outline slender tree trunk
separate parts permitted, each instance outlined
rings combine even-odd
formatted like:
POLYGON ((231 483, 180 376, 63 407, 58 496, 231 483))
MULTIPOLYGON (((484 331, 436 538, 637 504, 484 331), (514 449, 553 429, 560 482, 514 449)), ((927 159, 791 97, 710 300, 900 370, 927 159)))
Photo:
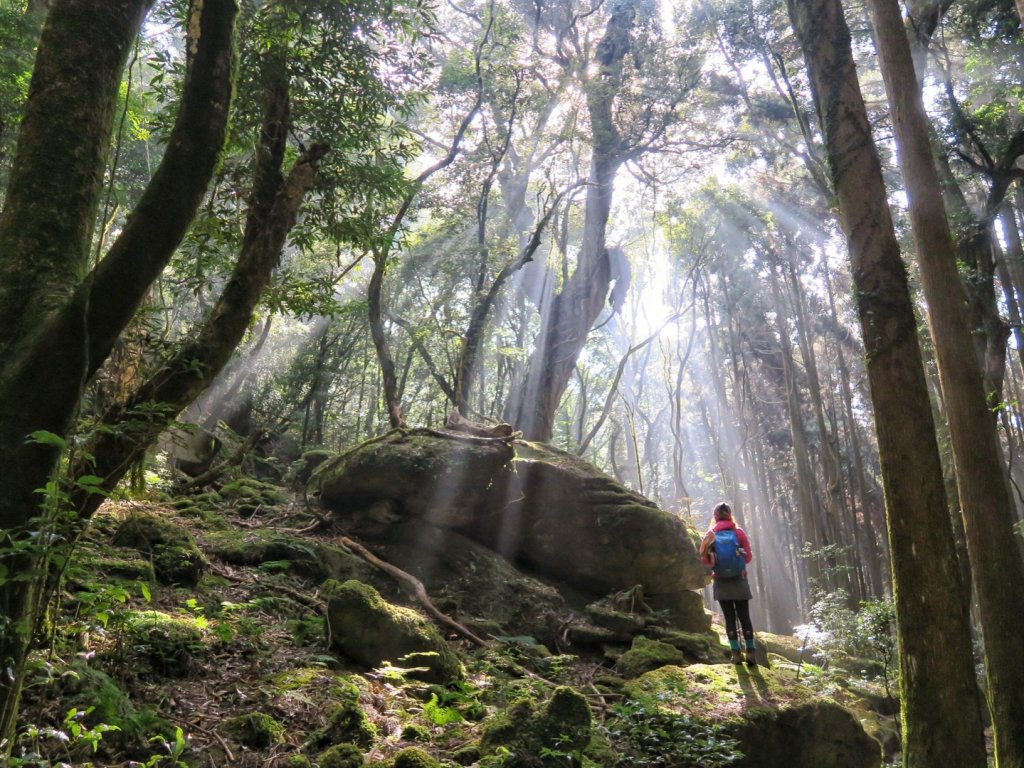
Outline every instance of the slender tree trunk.
MULTIPOLYGON (((102 489, 112 491, 133 461, 140 457, 177 414, 195 400, 225 366, 249 326, 258 300, 276 268, 287 236, 295 222, 300 204, 313 182, 317 165, 327 150, 323 144, 314 144, 296 162, 286 179, 280 172, 285 153, 289 120, 288 87, 283 70, 272 64, 268 73, 266 108, 243 244, 232 275, 210 313, 194 338, 188 339, 166 365, 144 382, 124 406, 107 413, 103 422, 112 429, 98 431, 90 441, 91 463, 73 466, 68 474, 91 473, 103 478, 102 489), (131 424, 132 429, 113 429, 115 425, 131 424)), ((74 486, 68 491, 81 520, 89 518, 102 499, 74 486)))
MULTIPOLYGON (((1013 540, 1014 509, 993 416, 987 405, 983 374, 970 352, 972 348, 954 250, 941 195, 941 187, 930 145, 927 121, 898 4, 895 0, 868 0, 879 48, 879 59, 889 99, 901 169, 908 192, 909 207, 944 398, 948 412, 961 509, 977 599, 985 651, 987 691, 995 738, 996 763, 1001 768, 1024 768, 1024 665, 1021 661, 1022 638, 1006 629, 1020 623, 1017 603, 1024 592, 1024 566, 1018 548, 1007 544, 1013 540)), ((988 226, 976 233, 980 259, 991 261, 991 252, 983 253, 988 226)))
POLYGON ((812 557, 806 558, 805 565, 808 580, 819 589, 827 590, 829 585, 824 580, 818 550, 829 541, 823 525, 815 477, 811 465, 806 432, 804 424, 789 333, 789 323, 780 293, 776 271, 777 265, 773 256, 771 266, 771 283, 778 326, 779 346, 782 363, 794 464, 796 470, 798 486, 798 501, 801 523, 802 542, 815 550, 812 557))
POLYGON ((943 765, 983 768, 987 761, 973 668, 966 591, 960 579, 914 313, 907 278, 886 200, 880 165, 854 66, 849 33, 839 0, 788 0, 789 12, 807 64, 840 211, 840 221, 848 242, 864 340, 887 508, 901 671, 901 705, 903 725, 903 764, 909 768, 932 768, 943 765))

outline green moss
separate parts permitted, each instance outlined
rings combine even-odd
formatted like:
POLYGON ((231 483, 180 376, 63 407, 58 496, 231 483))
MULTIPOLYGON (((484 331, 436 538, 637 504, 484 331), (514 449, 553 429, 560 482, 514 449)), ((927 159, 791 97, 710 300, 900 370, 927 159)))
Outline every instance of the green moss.
POLYGON ((281 724, 272 717, 264 713, 258 712, 254 712, 235 717, 227 721, 224 726, 226 732, 242 745, 260 749, 283 743, 284 739, 284 730, 281 724))
POLYGON ((152 560, 156 578, 163 583, 195 586, 207 565, 206 561, 189 532, 175 524, 150 514, 136 513, 126 519, 114 534, 112 541, 117 546, 129 547, 149 556, 152 560))
POLYGON ((537 768, 548 765, 564 764, 566 758, 578 761, 592 740, 592 718, 589 704, 579 692, 564 686, 556 689, 550 700, 540 709, 530 699, 522 699, 513 703, 507 711, 496 716, 484 725, 480 749, 485 755, 498 753, 503 748, 509 753, 502 765, 508 768, 537 768))
POLYGON ((616 671, 626 678, 635 678, 645 673, 663 666, 681 664, 686 660, 683 652, 670 644, 640 636, 634 638, 631 649, 621 656, 615 666, 616 671))
POLYGON ((321 667, 300 667, 279 673, 271 677, 270 681, 275 689, 284 692, 294 691, 310 688, 322 691, 332 700, 357 704, 360 693, 359 689, 349 676, 329 671, 321 667))
POLYGON ((107 548, 100 550, 94 543, 80 545, 73 558, 67 575, 79 583, 96 580, 103 577, 132 581, 155 582, 155 573, 153 564, 148 557, 132 556, 122 556, 120 552, 107 548), (79 581, 79 575, 84 578, 79 581))
POLYGON ((130 614, 126 623, 125 644, 133 653, 146 659, 155 670, 169 676, 184 676, 194 669, 198 660, 207 653, 202 630, 192 616, 173 615, 157 611, 141 611, 130 614))
POLYGON ((401 739, 409 741, 428 741, 431 736, 430 730, 421 724, 415 723, 409 723, 404 726, 401 732, 401 739))
POLYGON ((435 759, 419 748, 411 747, 402 750, 395 755, 394 760, 394 768, 441 768, 441 764, 435 759))
POLYGON ((409 672, 409 676, 432 682, 446 683, 463 678, 465 673, 460 660, 434 626, 413 610, 387 603, 372 586, 356 580, 349 580, 340 584, 329 580, 320 589, 328 599, 327 619, 331 644, 358 663, 374 668, 387 661, 409 668, 418 667, 423 668, 409 672))
POLYGON ((562 686, 557 688, 544 709, 537 723, 538 734, 546 745, 560 743, 565 748, 581 750, 589 743, 592 718, 590 707, 585 697, 574 689, 562 686))
POLYGON ((474 744, 470 744, 459 748, 454 751, 451 756, 453 761, 459 765, 468 766, 473 764, 479 761, 481 756, 481 751, 479 746, 474 744))
POLYGON ((320 768, 359 768, 364 765, 363 754, 359 747, 353 744, 339 744, 329 748, 319 755, 317 762, 320 768))
POLYGON ((376 729, 360 706, 354 702, 350 701, 340 704, 334 704, 329 709, 325 726, 314 733, 312 743, 318 747, 348 743, 367 749, 371 747, 377 736, 376 729))
POLYGON ((717 637, 712 633, 686 632, 649 628, 645 631, 645 635, 651 638, 673 646, 683 652, 687 658, 708 662, 717 659, 717 654, 721 646, 717 637))
POLYGON ((484 723, 481 740, 481 747, 487 752, 493 751, 495 747, 509 745, 515 741, 520 732, 527 730, 534 714, 535 706, 534 701, 524 698, 515 700, 504 712, 499 713, 484 723))
POLYGON ((311 762, 306 756, 300 755, 292 755, 285 759, 283 764, 283 768, 311 768, 311 762))

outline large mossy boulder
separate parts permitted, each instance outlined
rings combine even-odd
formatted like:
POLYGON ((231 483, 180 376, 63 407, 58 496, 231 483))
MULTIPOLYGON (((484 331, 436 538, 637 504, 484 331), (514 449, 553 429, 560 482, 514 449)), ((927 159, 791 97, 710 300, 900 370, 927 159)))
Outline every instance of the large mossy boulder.
POLYGON ((626 697, 634 700, 653 701, 667 712, 688 717, 695 721, 723 727, 723 732, 736 740, 744 757, 734 764, 741 768, 877 768, 881 763, 880 743, 869 736, 853 714, 833 701, 820 697, 794 680, 789 671, 777 673, 769 669, 721 664, 717 665, 665 666, 646 674, 625 686, 626 697))
POLYGON ((390 604, 370 585, 353 580, 342 583, 328 581, 320 589, 328 600, 327 615, 328 634, 331 645, 359 664, 373 668, 387 662, 408 668, 424 668, 410 673, 411 677, 439 683, 449 683, 463 678, 465 673, 460 660, 434 626, 413 610, 390 604))
POLYGON ((670 611, 686 629, 701 630, 709 625, 695 591, 706 583, 707 573, 697 554, 698 534, 689 526, 574 455, 544 445, 520 441, 483 440, 429 430, 397 430, 323 464, 311 480, 310 489, 339 516, 350 521, 364 515, 384 524, 412 517, 455 530, 544 577, 555 579, 594 597, 640 585, 653 608, 670 611))

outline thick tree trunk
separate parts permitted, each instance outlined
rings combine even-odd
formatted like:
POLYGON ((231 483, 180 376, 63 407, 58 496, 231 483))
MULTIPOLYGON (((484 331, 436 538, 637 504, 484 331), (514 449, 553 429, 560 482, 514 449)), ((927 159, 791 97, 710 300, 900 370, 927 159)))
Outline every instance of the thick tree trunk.
MULTIPOLYGON (((947 407, 960 502, 984 642, 989 706, 992 713, 997 765, 1001 768, 1024 768, 1024 668, 1020 635, 1006 630, 1020 622, 1017 603, 1024 592, 1024 565, 1013 539, 1014 508, 993 416, 987 403, 982 373, 973 354, 964 297, 958 278, 955 248, 946 219, 939 178, 931 150, 927 121, 898 4, 893 0, 868 0, 879 48, 879 59, 889 99, 901 169, 908 192, 909 207, 945 403, 947 407)), ((992 257, 986 241, 990 229, 986 226, 972 233, 979 259, 990 262, 992 257)))
POLYGON ((941 765, 983 768, 987 760, 973 667, 966 592, 959 573, 911 297, 889 210, 879 161, 853 63, 849 32, 839 0, 788 0, 789 12, 807 62, 840 210, 841 225, 848 241, 865 346, 887 509, 900 658, 904 765, 908 768, 930 768, 941 765))
POLYGON ((522 431, 527 439, 546 441, 551 439, 556 412, 579 355, 587 341, 591 326, 604 306, 611 281, 605 238, 612 202, 615 176, 625 157, 613 116, 615 103, 636 14, 631 2, 623 2, 614 9, 596 53, 600 61, 600 74, 587 84, 587 100, 593 138, 591 165, 585 204, 583 240, 578 254, 576 267, 547 309, 542 307, 542 326, 523 380, 511 395, 505 411, 505 418, 522 431))
POLYGON ((236 8, 229 0, 211 0, 192 8, 189 47, 193 50, 178 118, 160 167, 117 243, 87 279, 92 232, 124 61, 150 4, 149 0, 57 0, 43 30, 0 225, 0 355, 4 361, 0 381, 0 463, 5 469, 5 488, 0 503, 0 528, 5 530, 4 570, 28 578, 0 580, 0 663, 0 740, 7 738, 0 757, 10 750, 30 635, 34 626, 49 551, 21 547, 28 540, 45 541, 47 536, 34 536, 54 525, 55 540, 72 541, 77 528, 47 518, 38 493, 56 473, 60 440, 25 442, 29 434, 43 432, 66 437, 86 379, 100 366, 150 286, 139 276, 155 265, 158 273, 179 243, 210 178, 224 138, 233 69, 231 39, 236 8))
POLYGON ((68 348, 53 345, 49 354, 63 359, 73 377, 52 404, 30 396, 30 383, 19 377, 16 355, 24 355, 42 318, 60 307, 86 270, 89 246, 115 108, 114 99, 130 46, 149 4, 146 0, 126 0, 122 2, 65 2, 58 6, 43 31, 0 225, 0 355, 4 362, 0 382, 0 461, 4 467, 5 488, 0 503, 0 563, 3 567, 0 584, 0 712, 0 762, 10 754, 26 660, 46 568, 46 552, 28 547, 32 533, 43 533, 45 522, 36 489, 44 487, 55 469, 59 450, 54 444, 26 442, 29 434, 37 430, 66 434, 83 378, 85 355, 81 337, 58 340, 68 348), (94 35, 82 36, 82 28, 94 29, 94 35))

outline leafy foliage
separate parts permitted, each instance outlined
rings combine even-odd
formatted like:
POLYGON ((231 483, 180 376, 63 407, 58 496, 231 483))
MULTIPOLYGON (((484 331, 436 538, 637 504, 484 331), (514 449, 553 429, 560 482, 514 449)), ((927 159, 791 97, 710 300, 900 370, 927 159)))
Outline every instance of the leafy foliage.
POLYGON ((729 736, 725 725, 699 721, 687 715, 676 714, 661 708, 656 701, 629 699, 613 706, 613 718, 603 728, 612 743, 624 749, 617 766, 638 766, 642 768, 718 768, 736 763, 744 756, 737 748, 738 742, 729 736))

